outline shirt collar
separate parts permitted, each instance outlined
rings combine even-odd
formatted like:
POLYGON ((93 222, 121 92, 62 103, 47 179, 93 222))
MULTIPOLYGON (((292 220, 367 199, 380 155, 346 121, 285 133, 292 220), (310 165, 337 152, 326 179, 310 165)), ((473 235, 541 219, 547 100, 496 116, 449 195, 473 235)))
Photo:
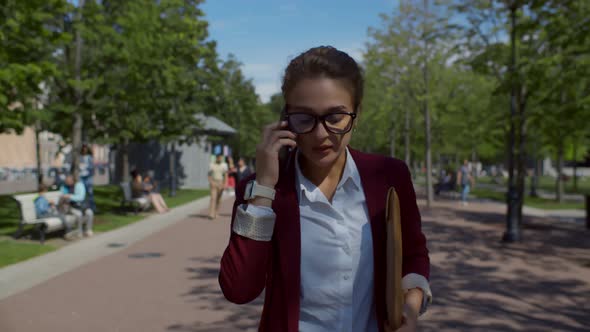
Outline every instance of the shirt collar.
MULTIPOLYGON (((347 147, 345 150, 346 156, 346 161, 342 176, 336 190, 339 190, 349 182, 353 184, 356 190, 361 190, 361 181, 358 169, 347 147)), ((303 175, 299 163, 299 149, 297 151, 295 162, 297 185, 299 198, 301 198, 300 194, 302 193, 311 201, 317 200, 317 196, 319 193, 319 188, 315 185, 303 175)))

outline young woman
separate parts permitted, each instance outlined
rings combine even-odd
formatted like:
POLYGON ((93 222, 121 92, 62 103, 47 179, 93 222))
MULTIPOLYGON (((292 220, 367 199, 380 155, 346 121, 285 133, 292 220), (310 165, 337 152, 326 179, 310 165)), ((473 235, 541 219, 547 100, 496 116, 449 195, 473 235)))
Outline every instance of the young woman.
POLYGON ((308 50, 291 61, 285 72, 282 88, 285 105, 285 121, 267 125, 257 149, 256 173, 239 183, 233 211, 230 242, 222 257, 219 280, 222 291, 229 301, 240 304, 252 301, 266 288, 264 307, 260 323, 260 331, 386 331, 384 324, 386 313, 385 301, 386 253, 385 207, 388 188, 395 187, 400 199, 403 241, 403 287, 405 291, 404 322, 399 331, 415 331, 419 314, 424 311, 431 298, 429 283, 429 257, 409 170, 403 162, 387 157, 359 152, 348 146, 360 109, 363 93, 363 81, 360 68, 350 56, 332 47, 318 47, 308 50), (293 148, 284 162, 279 160, 279 149, 284 146, 293 148))
POLYGON ((153 205, 157 212, 161 214, 166 212, 169 210, 165 202, 160 194, 151 192, 153 188, 149 183, 144 183, 143 179, 141 175, 136 169, 131 172, 131 181, 132 197, 135 198, 145 197, 153 205))

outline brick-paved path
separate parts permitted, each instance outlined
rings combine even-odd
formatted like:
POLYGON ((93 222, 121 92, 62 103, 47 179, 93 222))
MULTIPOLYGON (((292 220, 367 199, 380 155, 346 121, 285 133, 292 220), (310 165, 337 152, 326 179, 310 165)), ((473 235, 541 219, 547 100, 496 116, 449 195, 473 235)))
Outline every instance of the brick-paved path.
MULTIPOLYGON (((474 203, 467 207, 460 207, 454 202, 440 202, 428 211, 423 207, 424 231, 428 236, 432 263, 432 286, 436 302, 421 319, 421 331, 590 331, 590 233, 580 224, 553 223, 545 219, 529 219, 524 233, 525 243, 505 246, 499 241, 504 229, 502 212, 495 206, 474 203)), ((197 214, 148 237, 123 250, 90 263, 0 301, 0 332, 55 331, 195 331, 255 331, 262 301, 242 306, 233 305, 224 300, 217 283, 219 259, 227 243, 231 200, 225 200, 219 221, 210 221, 197 214)))

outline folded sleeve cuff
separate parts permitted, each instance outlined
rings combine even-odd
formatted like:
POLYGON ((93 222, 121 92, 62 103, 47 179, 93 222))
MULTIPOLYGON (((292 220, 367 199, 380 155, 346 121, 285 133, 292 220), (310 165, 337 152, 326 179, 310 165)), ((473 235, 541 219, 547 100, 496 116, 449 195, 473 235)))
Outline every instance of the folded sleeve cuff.
POLYGON ((235 233, 248 238, 259 241, 270 241, 273 235, 276 215, 271 208, 244 204, 239 206, 236 210, 236 214, 232 229, 235 233))
POLYGON ((419 274, 414 273, 410 273, 402 278, 402 290, 407 291, 414 288, 418 288, 422 290, 424 295, 422 305, 420 310, 420 314, 425 313, 428 307, 432 301, 432 293, 429 284, 428 280, 423 276, 419 274))

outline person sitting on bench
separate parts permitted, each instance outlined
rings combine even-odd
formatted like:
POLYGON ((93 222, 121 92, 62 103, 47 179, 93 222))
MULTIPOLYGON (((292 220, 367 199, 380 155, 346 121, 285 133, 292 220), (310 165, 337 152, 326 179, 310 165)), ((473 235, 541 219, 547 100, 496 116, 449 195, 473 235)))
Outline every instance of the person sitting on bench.
POLYGON ((93 235, 92 227, 93 225, 93 218, 94 214, 88 203, 85 186, 82 181, 75 181, 73 175, 68 175, 65 180, 65 181, 60 190, 63 194, 60 200, 60 205, 62 204, 69 205, 69 212, 73 214, 77 217, 79 226, 78 233, 79 235, 83 235, 89 237, 93 235))
POLYGON ((38 193, 39 195, 34 201, 36 216, 39 219, 46 218, 55 217, 60 219, 64 227, 64 238, 68 240, 71 239, 70 227, 66 221, 64 214, 59 213, 53 201, 49 201, 45 196, 45 195, 48 190, 48 186, 41 184, 39 187, 38 193))
POLYGON ((454 185, 452 181, 452 176, 450 172, 447 172, 445 176, 438 181, 440 182, 435 185, 435 195, 439 195, 441 191, 451 191, 454 189, 454 185))

